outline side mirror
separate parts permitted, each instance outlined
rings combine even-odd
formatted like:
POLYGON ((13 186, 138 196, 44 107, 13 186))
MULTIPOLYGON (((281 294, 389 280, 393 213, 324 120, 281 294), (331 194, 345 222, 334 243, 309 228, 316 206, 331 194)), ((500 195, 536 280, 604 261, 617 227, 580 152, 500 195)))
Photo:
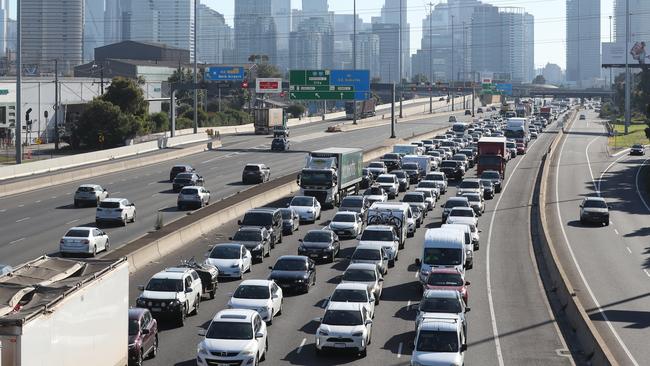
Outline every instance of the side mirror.
POLYGON ((374 322, 370 319, 368 319, 365 321, 365 325, 370 325, 374 322))
POLYGON ((261 332, 259 332, 255 334, 255 338, 263 338, 264 334, 261 332))
POLYGON ((379 282, 384 282, 384 279, 383 278, 379 278, 378 281, 379 282))
POLYGON ((469 281, 465 281, 465 285, 469 286, 470 284, 471 286, 471 282, 469 281))
POLYGON ((420 258, 416 258, 415 261, 415 265, 419 266, 421 265, 421 261, 420 258))
POLYGON ((471 308, 470 307, 466 307, 465 310, 465 312, 470 312, 471 310, 471 308))
POLYGON ((193 289, 191 288, 187 288, 185 291, 185 293, 192 293, 193 291, 193 289))
POLYGON ((140 285, 136 287, 139 289, 137 290, 144 291, 145 287, 144 285, 140 285))
POLYGON ((135 205, 136 204, 132 202, 130 205, 130 206, 134 207, 135 205))
POLYGON ((303 239, 300 239, 297 241, 302 243, 303 241, 303 239))
POLYGON ((228 240, 232 241, 233 239, 233 237, 229 237, 228 240))
POLYGON ((467 344, 462 344, 460 348, 460 351, 463 352, 467 351, 467 344))
POLYGON ((150 330, 145 328, 146 329, 142 329, 141 332, 143 335, 149 334, 150 332, 150 330))
POLYGON ((237 223, 238 225, 242 225, 242 221, 240 220, 238 220, 237 223))
POLYGON ((273 266, 269 266, 268 269, 273 270, 273 266))
POLYGON ((105 192, 107 192, 107 189, 105 188, 102 190, 105 192))

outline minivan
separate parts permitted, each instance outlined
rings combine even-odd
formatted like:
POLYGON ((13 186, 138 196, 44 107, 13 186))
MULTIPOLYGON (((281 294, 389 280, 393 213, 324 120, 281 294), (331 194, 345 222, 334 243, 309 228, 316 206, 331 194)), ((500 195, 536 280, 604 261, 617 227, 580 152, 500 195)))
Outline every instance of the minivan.
POLYGON ((463 232, 465 241, 466 257, 465 265, 467 269, 473 269, 473 253, 474 247, 472 239, 472 233, 469 224, 444 224, 440 226, 443 229, 450 229, 459 230, 463 232))
POLYGON ((463 232, 453 229, 448 229, 436 228, 434 229, 428 229, 425 235, 422 258, 416 258, 415 265, 420 266, 419 279, 423 284, 433 267, 434 268, 457 268, 461 273, 465 273, 466 252, 465 245, 465 236, 463 232))
POLYGON ((238 220, 238 225, 241 227, 264 227, 269 231, 273 245, 280 243, 282 243, 283 237, 283 222, 281 210, 276 208, 255 208, 247 211, 242 220, 238 220))

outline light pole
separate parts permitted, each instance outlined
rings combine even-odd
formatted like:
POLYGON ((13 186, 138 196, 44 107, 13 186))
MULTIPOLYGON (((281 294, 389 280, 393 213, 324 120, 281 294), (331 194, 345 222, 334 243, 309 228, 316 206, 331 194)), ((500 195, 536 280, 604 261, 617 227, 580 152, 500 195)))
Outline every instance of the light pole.
POLYGON ((630 69, 628 63, 628 58, 629 52, 627 52, 627 48, 630 42, 630 21, 629 4, 629 0, 626 0, 625 8, 626 26, 625 49, 626 49, 625 56, 625 128, 624 132, 627 136, 630 122, 630 90, 631 86, 630 84, 631 80, 630 73, 630 69))
MULTIPOLYGON (((353 70, 356 70, 357 65, 356 64, 356 49, 357 45, 356 38, 356 23, 357 19, 356 8, 356 0, 353 0, 353 50, 352 48, 353 54, 353 70)), ((357 123, 357 103, 356 98, 355 98, 352 103, 353 103, 353 124, 356 125, 357 123)))
POLYGON ((451 63, 451 84, 450 82, 451 103, 452 111, 456 110, 455 109, 455 95, 453 87, 454 83, 454 15, 452 15, 451 18, 451 63))
POLYGON ((402 105, 403 99, 402 68, 403 68, 402 61, 403 63, 402 50, 403 37, 402 28, 403 27, 402 20, 402 11, 403 13, 402 4, 402 0, 400 0, 399 5, 400 9, 399 10, 399 18, 400 16, 399 23, 399 57, 398 61, 399 69, 398 75, 400 88, 399 92, 400 106, 400 110, 399 117, 403 119, 403 112, 402 105))
MULTIPOLYGON (((610 45, 613 41, 612 36, 612 18, 613 18, 610 14, 609 19, 609 25, 610 45)), ((610 91, 612 88, 613 84, 612 71, 612 67, 609 68, 610 72, 610 79, 609 77, 610 83, 610 91)))
POLYGON ((22 159, 21 130, 22 128, 21 124, 22 118, 21 94, 22 82, 22 70, 21 47, 21 0, 17 0, 17 25, 16 64, 16 100, 15 145, 15 158, 16 164, 22 164, 22 159))
POLYGON ((433 8, 433 4, 431 1, 429 4, 430 8, 429 19, 429 74, 429 98, 430 114, 434 113, 433 112, 433 98, 432 93, 434 79, 433 76, 433 58, 432 35, 432 28, 433 8))
POLYGON ((199 0, 194 0, 194 37, 193 41, 194 53, 194 68, 193 72, 194 88, 194 102, 193 100, 194 107, 193 116, 194 120, 194 124, 193 133, 196 134, 198 133, 198 92, 197 88, 198 78, 198 70, 197 55, 198 57, 197 49, 198 27, 198 19, 197 14, 198 4, 199 0))

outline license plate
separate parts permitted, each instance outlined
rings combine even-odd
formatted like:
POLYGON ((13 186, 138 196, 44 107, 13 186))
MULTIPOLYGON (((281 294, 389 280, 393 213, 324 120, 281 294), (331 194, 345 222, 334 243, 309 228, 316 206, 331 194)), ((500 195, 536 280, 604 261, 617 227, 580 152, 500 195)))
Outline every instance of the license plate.
POLYGON ((344 343, 335 343, 335 348, 346 348, 346 344, 344 343))
POLYGON ((317 258, 320 256, 317 254, 310 254, 310 257, 313 258, 317 258))
POLYGON ((157 307, 152 307, 151 310, 153 312, 161 312, 162 310, 161 308, 157 307))

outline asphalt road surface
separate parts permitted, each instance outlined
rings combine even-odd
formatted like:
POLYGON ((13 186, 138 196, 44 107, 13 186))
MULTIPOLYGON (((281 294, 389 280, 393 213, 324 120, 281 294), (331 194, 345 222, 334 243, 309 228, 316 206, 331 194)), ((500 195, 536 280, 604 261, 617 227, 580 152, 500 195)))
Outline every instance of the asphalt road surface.
MULTIPOLYGON (((474 253, 474 269, 468 271, 467 279, 471 282, 469 294, 468 339, 467 365, 572 365, 572 359, 562 355, 566 349, 547 304, 544 292, 540 286, 530 243, 529 221, 530 203, 535 178, 541 157, 555 135, 550 128, 531 144, 528 153, 508 163, 507 183, 503 192, 487 203, 486 213, 480 218, 481 240, 480 250, 474 253)), ((409 365, 416 310, 420 297, 414 261, 420 254, 426 229, 441 225, 441 203, 456 193, 454 183, 414 236, 407 241, 398 261, 385 278, 383 294, 374 319, 371 344, 365 359, 347 355, 315 356, 314 335, 317 325, 312 319, 322 316, 326 298, 331 294, 348 262, 345 258, 352 253, 356 240, 343 240, 341 255, 334 263, 317 265, 317 283, 307 294, 284 297, 283 313, 269 328, 269 352, 266 365, 409 365)), ((145 362, 150 365, 194 365, 200 329, 207 327, 212 316, 223 309, 239 281, 225 281, 220 283, 216 298, 202 303, 199 314, 188 318, 185 327, 175 328, 163 322, 160 337, 160 351, 157 358, 145 362)), ((230 222, 197 241, 134 274, 131 278, 130 300, 133 305, 138 294, 137 286, 145 283, 156 272, 189 257, 203 258, 209 245, 224 241, 236 230, 236 223, 230 222)), ((271 257, 254 266, 244 279, 267 278, 268 268, 280 255, 297 254, 298 241, 309 229, 323 227, 336 211, 324 211, 318 223, 302 226, 293 236, 289 236, 271 252, 271 257)), ((269 206, 281 207, 286 200, 269 206)), ((476 173, 472 169, 466 176, 472 176, 476 173)))
POLYGON ((596 113, 586 112, 587 120, 576 120, 568 132, 566 139, 559 146, 559 158, 553 161, 549 183, 547 214, 556 247, 578 295, 589 315, 620 364, 631 365, 647 365, 650 359, 650 351, 647 340, 650 335, 650 214, 650 200, 639 186, 641 166, 648 170, 646 156, 629 156, 627 152, 611 157, 606 150, 607 139, 604 121, 598 119, 596 113), (606 199, 610 207, 610 226, 582 225, 579 221, 579 205, 584 197, 599 195, 606 199))

